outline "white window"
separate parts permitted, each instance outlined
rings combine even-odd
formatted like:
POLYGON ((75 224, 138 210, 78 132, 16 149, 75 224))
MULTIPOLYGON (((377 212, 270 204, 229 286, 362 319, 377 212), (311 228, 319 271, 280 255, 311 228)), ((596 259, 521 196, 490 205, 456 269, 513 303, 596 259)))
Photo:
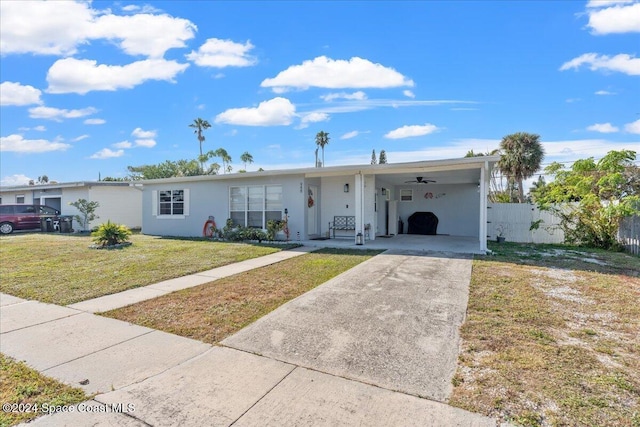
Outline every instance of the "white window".
POLYGON ((16 204, 24 204, 25 202, 25 196, 23 195, 16 195, 16 204))
POLYGON ((163 190, 153 191, 152 195, 153 211, 153 215, 159 217, 183 218, 189 214, 189 189, 165 189, 163 190))
POLYGON ((282 186, 244 186, 242 187, 230 187, 230 217, 235 225, 265 229, 268 220, 282 220, 282 186))
POLYGON ((413 190, 411 189, 401 189, 400 192, 400 201, 413 201, 413 190))

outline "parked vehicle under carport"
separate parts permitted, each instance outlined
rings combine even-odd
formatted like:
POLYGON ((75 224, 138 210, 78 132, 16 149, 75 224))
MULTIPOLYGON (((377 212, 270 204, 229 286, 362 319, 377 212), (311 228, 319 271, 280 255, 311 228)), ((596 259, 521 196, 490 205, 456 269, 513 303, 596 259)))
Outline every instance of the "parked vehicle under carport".
POLYGON ((41 229, 41 222, 42 218, 55 218, 60 215, 60 211, 49 206, 26 204, 17 204, 13 205, 0 205, 0 234, 10 234, 15 230, 30 230, 41 229))

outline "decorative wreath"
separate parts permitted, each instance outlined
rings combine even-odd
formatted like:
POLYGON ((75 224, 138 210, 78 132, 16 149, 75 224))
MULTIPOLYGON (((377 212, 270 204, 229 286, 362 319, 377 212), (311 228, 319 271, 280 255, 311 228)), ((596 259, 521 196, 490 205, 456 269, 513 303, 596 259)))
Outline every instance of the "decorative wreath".
POLYGON ((313 196, 309 196, 308 201, 308 207, 310 208, 314 206, 314 201, 312 197, 313 196))

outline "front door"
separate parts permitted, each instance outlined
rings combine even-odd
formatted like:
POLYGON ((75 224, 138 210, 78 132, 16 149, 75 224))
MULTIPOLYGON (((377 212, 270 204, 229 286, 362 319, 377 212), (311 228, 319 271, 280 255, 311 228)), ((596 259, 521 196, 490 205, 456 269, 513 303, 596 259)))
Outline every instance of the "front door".
POLYGON ((307 207, 308 205, 307 214, 307 225, 308 223, 307 234, 310 236, 318 234, 318 220, 317 215, 318 191, 317 186, 309 186, 308 188, 307 207))

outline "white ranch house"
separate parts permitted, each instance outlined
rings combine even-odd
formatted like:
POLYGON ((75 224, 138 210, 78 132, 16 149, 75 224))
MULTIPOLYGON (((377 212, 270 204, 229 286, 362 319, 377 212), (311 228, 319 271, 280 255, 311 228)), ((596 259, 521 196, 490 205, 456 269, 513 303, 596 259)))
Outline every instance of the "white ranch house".
POLYGON ((147 180, 135 183, 142 188, 142 232, 151 235, 178 236, 202 236, 204 224, 210 216, 214 217, 218 228, 222 228, 228 218, 232 218, 235 224, 265 229, 268 219, 282 220, 287 212, 290 240, 308 240, 333 236, 332 224, 347 216, 354 225, 347 230, 336 230, 336 237, 355 240, 358 233, 362 233, 365 246, 379 237, 399 234, 399 218, 404 224, 403 232, 407 233, 409 216, 417 212, 432 212, 437 218, 437 234, 471 239, 478 251, 487 249, 487 197, 490 173, 500 156, 466 158, 374 165, 362 165, 310 168, 147 180), (416 182, 419 178, 436 182, 416 182))

